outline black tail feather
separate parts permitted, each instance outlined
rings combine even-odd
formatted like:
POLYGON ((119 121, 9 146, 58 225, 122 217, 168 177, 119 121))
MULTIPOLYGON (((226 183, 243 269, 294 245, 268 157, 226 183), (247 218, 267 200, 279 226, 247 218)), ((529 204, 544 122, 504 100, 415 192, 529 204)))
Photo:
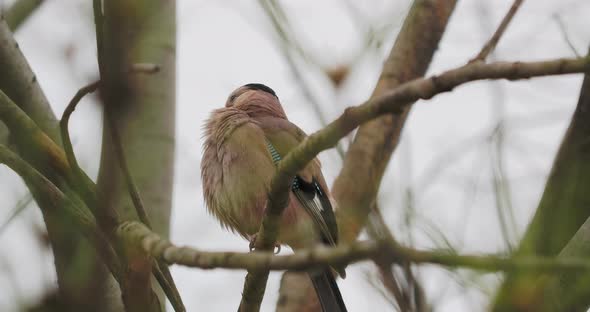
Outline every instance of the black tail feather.
POLYGON ((321 305, 323 312, 346 312, 347 310, 338 287, 332 271, 328 269, 321 272, 310 272, 309 275, 321 305))

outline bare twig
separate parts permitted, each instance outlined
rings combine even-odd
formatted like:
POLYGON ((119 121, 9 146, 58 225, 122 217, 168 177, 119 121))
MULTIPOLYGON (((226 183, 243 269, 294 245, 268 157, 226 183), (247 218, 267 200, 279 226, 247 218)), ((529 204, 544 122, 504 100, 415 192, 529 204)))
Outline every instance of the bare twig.
POLYGON ((402 290, 399 285, 396 277, 392 269, 391 263, 386 265, 378 265, 378 269, 380 276, 381 283, 394 298, 399 308, 400 312, 407 312, 411 311, 409 302, 407 297, 402 290))
MULTIPOLYGON (((412 302, 419 302, 423 299, 416 297, 414 301, 412 295, 414 289, 421 289, 421 287, 413 275, 409 263, 399 264, 403 269, 404 276, 409 286, 405 289, 401 287, 403 277, 397 276, 392 268, 390 263, 376 263, 382 284, 385 288, 394 298, 401 312, 402 311, 422 311, 421 309, 412 309, 412 302)), ((378 203, 375 202, 367 226, 367 231, 371 239, 376 241, 383 240, 394 240, 393 236, 386 224, 381 213, 378 203)))
POLYGON ((110 114, 106 114, 105 119, 106 117, 109 127, 109 129, 113 143, 113 148, 119 165, 123 175, 130 196, 140 221, 145 224, 148 228, 152 228, 149 218, 146 211, 138 189, 134 182, 125 157, 122 145, 121 137, 120 137, 115 120, 110 114))
POLYGON ((557 24, 564 40, 576 57, 580 57, 580 54, 575 47, 572 42, 568 34, 568 32, 564 23, 559 14, 554 14, 553 17, 557 24))
POLYGON ((489 40, 475 57, 468 62, 484 61, 487 57, 495 48, 510 22, 518 10, 524 0, 515 0, 498 27, 495 32, 489 40))
MULTIPOLYGON (((134 182, 124 154, 121 138, 117 129, 116 122, 110 114, 106 114, 105 118, 107 119, 113 144, 113 149, 122 172, 130 196, 140 221, 151 230, 152 226, 148 216, 142 199, 139 193, 139 190, 134 182)), ((175 311, 184 311, 186 310, 168 267, 164 262, 157 261, 154 272, 153 272, 165 293, 174 307, 175 311)))
POLYGON ((5 231, 8 226, 22 211, 29 206, 33 199, 31 193, 27 193, 24 197, 19 200, 13 210, 5 221, 0 224, 0 236, 5 231))
POLYGON ((93 8, 95 28, 96 35, 97 49, 97 58, 100 76, 102 77, 105 73, 103 42, 104 40, 104 18, 103 13, 102 0, 93 0, 93 8))
MULTIPOLYGON (((74 182, 79 185, 83 185, 86 178, 85 174, 79 166, 74 153, 68 128, 69 120, 71 115, 82 98, 86 95, 95 91, 99 86, 100 81, 96 81, 81 88, 74 96, 64 111, 60 123, 61 136, 66 157, 74 176, 77 181, 74 182)), ((93 196, 83 196, 86 198, 95 197, 93 196)))
POLYGON ((460 255, 445 250, 427 251, 404 247, 393 241, 385 239, 379 242, 371 241, 360 241, 350 244, 331 247, 319 246, 299 251, 292 255, 277 256, 271 251, 263 251, 246 253, 236 252, 209 252, 187 247, 178 247, 156 234, 140 223, 131 221, 122 223, 117 230, 118 235, 139 245, 148 253, 169 263, 205 269, 223 268, 230 269, 267 270, 302 270, 330 265, 335 267, 367 260, 394 263, 436 264, 446 266, 450 268, 466 268, 491 272, 521 270, 539 272, 590 270, 590 262, 585 258, 574 258, 558 259, 546 257, 518 257, 510 258, 493 255, 460 255))
MULTIPOLYGON (((289 49, 290 46, 296 51, 308 62, 309 58, 303 49, 293 37, 289 35, 288 27, 284 27, 283 24, 288 22, 281 7, 276 1, 260 0, 259 3, 270 20, 280 41, 279 43, 279 47, 290 69, 294 79, 297 83, 303 95, 307 100, 314 111, 322 126, 324 126, 329 122, 322 111, 320 102, 314 94, 310 86, 304 77, 302 71, 296 63, 294 58, 289 49), (283 20, 279 20, 281 17, 283 20)), ((341 145, 336 145, 337 151, 342 158, 344 154, 344 150, 341 145)), ((317 62, 311 62, 313 65, 318 66, 317 62)))

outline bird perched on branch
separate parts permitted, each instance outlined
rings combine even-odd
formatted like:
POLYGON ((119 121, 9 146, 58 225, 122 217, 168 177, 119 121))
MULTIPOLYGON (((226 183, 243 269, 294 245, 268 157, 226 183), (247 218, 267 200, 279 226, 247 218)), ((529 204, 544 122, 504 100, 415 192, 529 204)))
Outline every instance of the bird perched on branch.
MULTIPOLYGON (((230 94, 224 107, 213 111, 205 126, 205 136, 204 151, 201 167, 202 183, 207 209, 220 221, 221 225, 239 234, 252 242, 260 226, 267 203, 271 180, 276 171, 276 165, 288 152, 304 140, 306 134, 299 128, 288 120, 277 96, 272 89, 262 84, 252 83, 238 88, 230 94)), ((294 177, 289 194, 289 202, 282 216, 279 227, 278 243, 287 245, 296 250, 320 243, 332 246, 336 244, 338 232, 333 210, 333 203, 321 170, 319 161, 315 159, 294 177)), ((336 283, 333 271, 327 267, 322 269, 308 272, 324 311, 347 311, 336 283)))

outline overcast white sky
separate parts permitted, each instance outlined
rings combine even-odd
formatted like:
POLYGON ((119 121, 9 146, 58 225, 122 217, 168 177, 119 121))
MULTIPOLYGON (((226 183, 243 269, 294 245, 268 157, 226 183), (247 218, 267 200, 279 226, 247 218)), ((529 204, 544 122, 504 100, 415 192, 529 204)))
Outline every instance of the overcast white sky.
MULTIPOLYGON (((473 83, 415 105, 407 122, 402 141, 383 180, 380 197, 385 218, 396 236, 419 247, 444 246, 443 233, 450 244, 462 252, 504 252, 507 241, 514 244, 520 236, 536 206, 555 153, 578 97, 581 75, 536 79, 520 82, 473 83), (505 123, 502 158, 509 181, 514 220, 505 240, 501 234, 492 185, 492 165, 496 158, 491 156, 490 137, 499 120, 505 123), (410 232, 404 227, 408 189, 413 193, 413 224, 410 232)), ((178 0, 177 158, 172 226, 172 241, 204 249, 247 251, 247 242, 222 230, 204 208, 200 184, 201 126, 211 110, 223 105, 228 94, 237 86, 250 82, 262 82, 275 89, 292 121, 310 133, 322 127, 320 121, 296 84, 265 17, 255 1, 178 0)), ((346 106, 359 104, 370 94, 410 2, 370 0, 347 8, 345 1, 281 1, 295 29, 295 36, 313 60, 329 68, 355 61, 349 79, 336 91, 314 66, 299 59, 306 80, 321 103, 323 112, 328 121, 336 118, 346 106), (359 18, 379 28, 387 25, 382 47, 357 58, 362 50, 363 34, 359 18)), ((17 38, 56 113, 60 114, 75 91, 96 77, 96 60, 89 2, 80 0, 50 0, 17 32, 17 38)), ((583 55, 590 40, 588 13, 590 5, 586 0, 526 1, 501 41, 493 58, 500 60, 525 61, 574 56, 555 18, 559 16, 573 45, 583 55)), ((50 252, 41 249, 35 229, 43 227, 39 211, 32 204, 0 236, 0 289, 11 289, 10 274, 17 280, 18 290, 0 292, 0 310, 14 310, 18 297, 28 302, 40 297, 45 288, 55 283, 50 252)), ((474 56, 493 31, 510 5, 512 0, 460 0, 428 72, 435 73, 461 65, 474 56)), ((436 311, 482 311, 498 278, 493 275, 481 276, 462 270, 460 279, 437 267, 424 267, 418 272, 436 311)), ((244 272, 221 270, 207 271, 174 267, 173 272, 188 310, 235 311, 240 299, 244 272)), ((100 111, 91 99, 85 99, 72 118, 71 127, 75 149, 82 166, 95 178, 98 169, 101 127, 100 111)), ((386 310, 389 304, 367 283, 367 273, 373 269, 369 263, 349 267, 347 279, 339 283, 350 311, 386 310)), ((26 192, 20 180, 6 168, 0 168, 0 222, 6 219, 16 203, 26 192)), ((334 150, 321 154, 326 178, 331 182, 338 173, 341 163, 334 150)), ((272 273, 261 310, 272 311, 275 306, 280 273, 272 273)))

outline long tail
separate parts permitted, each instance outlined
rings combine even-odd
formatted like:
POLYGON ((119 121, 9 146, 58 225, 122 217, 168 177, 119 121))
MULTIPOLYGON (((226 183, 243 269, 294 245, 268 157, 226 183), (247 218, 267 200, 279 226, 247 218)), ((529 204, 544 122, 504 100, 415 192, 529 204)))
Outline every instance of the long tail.
POLYGON ((309 275, 321 305, 323 312, 346 312, 347 310, 338 287, 332 271, 328 269, 320 272, 310 272, 309 275))

